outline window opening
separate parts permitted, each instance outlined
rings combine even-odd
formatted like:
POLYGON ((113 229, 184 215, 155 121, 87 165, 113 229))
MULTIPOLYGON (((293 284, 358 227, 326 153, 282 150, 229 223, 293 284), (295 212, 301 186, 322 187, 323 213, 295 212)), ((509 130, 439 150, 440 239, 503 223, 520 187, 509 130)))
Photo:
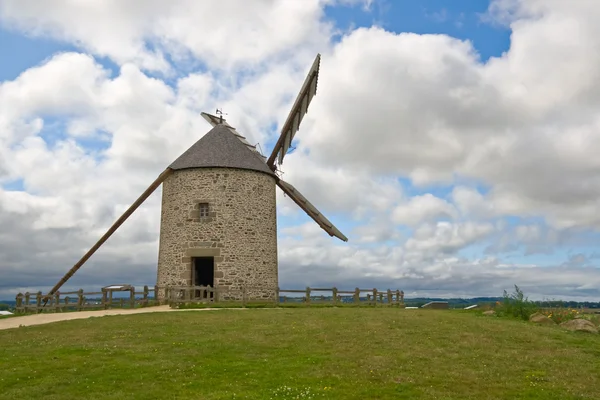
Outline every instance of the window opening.
POLYGON ((209 217, 209 204, 207 203, 200 203, 199 206, 199 217, 209 217))

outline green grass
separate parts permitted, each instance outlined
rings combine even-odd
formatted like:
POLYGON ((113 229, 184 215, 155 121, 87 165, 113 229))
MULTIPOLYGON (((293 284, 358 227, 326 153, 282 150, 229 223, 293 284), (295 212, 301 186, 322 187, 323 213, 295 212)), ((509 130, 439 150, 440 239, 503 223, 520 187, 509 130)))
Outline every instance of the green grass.
POLYGON ((244 304, 240 302, 230 302, 222 301, 220 302, 194 303, 180 304, 174 305, 173 308, 180 309, 193 309, 216 308, 343 308, 374 307, 386 307, 403 308, 404 305, 401 306, 397 304, 377 303, 377 305, 365 301, 358 303, 351 302, 347 303, 334 303, 330 301, 313 301, 308 304, 304 302, 283 302, 279 303, 269 302, 248 302, 244 304))
POLYGON ((0 331, 0 399, 38 398, 51 399, 252 399, 295 398, 285 394, 302 391, 312 394, 305 398, 344 399, 597 399, 600 392, 600 335, 566 332, 557 327, 536 326, 523 321, 481 316, 473 312, 436 310, 405 310, 394 308, 300 308, 292 309, 194 311, 102 317, 0 331))

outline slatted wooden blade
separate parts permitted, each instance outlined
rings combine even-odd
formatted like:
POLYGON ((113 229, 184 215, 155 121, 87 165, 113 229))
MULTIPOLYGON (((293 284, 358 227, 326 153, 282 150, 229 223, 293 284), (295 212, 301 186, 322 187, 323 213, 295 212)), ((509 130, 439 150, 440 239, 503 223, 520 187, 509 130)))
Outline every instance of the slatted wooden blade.
MULTIPOLYGON (((110 237, 133 213, 173 172, 173 170, 167 167, 155 180, 125 212, 119 217, 102 237, 92 247, 63 277, 49 292, 48 296, 52 295, 64 285, 83 265, 110 237)), ((44 299, 44 307, 49 299, 48 298, 44 299)))
POLYGON ((290 184, 282 180, 278 180, 277 184, 284 192, 287 195, 301 208, 324 230, 331 236, 335 236, 345 242, 349 239, 342 233, 322 214, 295 188, 290 184))
POLYGON ((283 127, 279 138, 267 163, 273 170, 275 161, 278 158, 278 163, 282 164, 284 158, 291 145, 293 139, 300 126, 303 118, 306 113, 311 102, 317 91, 318 76, 320 64, 320 54, 317 54, 301 89, 283 127))
POLYGON ((219 124, 221 124, 225 126, 241 141, 252 151, 264 162, 268 159, 260 153, 256 146, 249 143, 243 135, 236 131, 234 127, 233 127, 223 119, 221 123, 220 117, 203 112, 201 114, 203 118, 209 122, 213 127, 219 124))

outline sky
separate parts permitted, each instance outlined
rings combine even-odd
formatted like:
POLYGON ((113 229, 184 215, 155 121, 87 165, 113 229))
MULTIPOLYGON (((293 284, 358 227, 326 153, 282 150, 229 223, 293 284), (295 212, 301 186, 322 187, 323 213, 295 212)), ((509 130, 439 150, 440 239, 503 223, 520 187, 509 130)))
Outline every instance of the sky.
MULTIPOLYGON (((0 298, 11 299, 20 291, 48 291, 95 242, 168 164, 211 129, 199 112, 223 108, 228 121, 268 155, 316 53, 322 54, 318 91, 282 167, 284 179, 294 185, 350 239, 345 243, 330 237, 288 199, 278 192, 279 271, 281 288, 320 287, 402 289, 407 296, 454 297, 498 296, 518 284, 531 299, 600 300, 600 199, 600 93, 600 4, 596 1, 529 0, 453 1, 331 0, 174 1, 62 0, 0 0, 0 298)), ((111 284, 155 285, 162 195, 158 189, 62 289, 94 289, 111 284)))

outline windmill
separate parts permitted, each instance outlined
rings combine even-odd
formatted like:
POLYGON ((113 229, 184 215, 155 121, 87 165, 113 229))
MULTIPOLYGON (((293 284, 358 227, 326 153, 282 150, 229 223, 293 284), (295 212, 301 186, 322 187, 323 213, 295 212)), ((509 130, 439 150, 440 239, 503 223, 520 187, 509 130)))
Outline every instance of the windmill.
POLYGON ((51 296, 70 278, 143 202, 162 184, 163 192, 157 282, 159 286, 203 285, 237 287, 247 285, 257 289, 248 296, 258 298, 266 298, 272 295, 272 289, 277 286, 277 233, 275 191, 276 185, 327 233, 344 241, 349 240, 293 186, 281 179, 277 173, 288 151, 312 100, 316 94, 321 54, 317 55, 283 126, 279 137, 269 157, 264 156, 223 118, 223 112, 217 109, 216 115, 205 113, 200 114, 214 127, 162 172, 156 179, 94 245, 49 292, 51 296))

